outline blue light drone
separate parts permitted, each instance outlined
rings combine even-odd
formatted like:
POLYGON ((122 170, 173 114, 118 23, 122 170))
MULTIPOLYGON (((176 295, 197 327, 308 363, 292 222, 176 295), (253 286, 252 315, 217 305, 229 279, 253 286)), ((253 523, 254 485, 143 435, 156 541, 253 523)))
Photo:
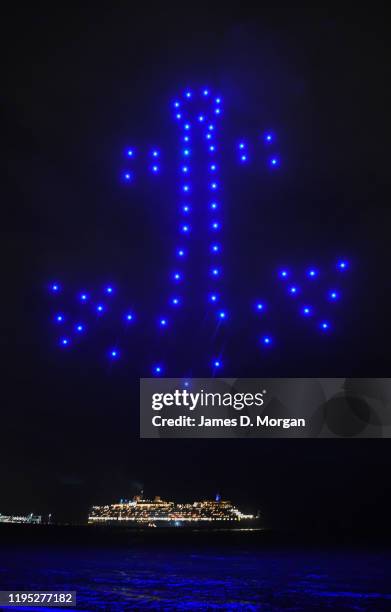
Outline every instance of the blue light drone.
MULTIPOLYGON (((209 237, 207 244, 209 265, 206 271, 207 279, 205 301, 216 320, 216 324, 226 324, 230 318, 221 289, 222 266, 221 262, 222 248, 221 185, 220 172, 221 151, 217 136, 219 120, 223 113, 222 98, 215 96, 208 88, 200 91, 187 91, 172 103, 173 117, 179 127, 179 218, 177 243, 174 249, 174 263, 169 278, 169 295, 164 312, 155 318, 154 326, 158 332, 172 328, 177 313, 184 302, 184 285, 188 282, 186 271, 192 228, 192 212, 196 204, 204 207, 209 237), (198 161, 194 172, 193 161, 196 157, 198 161), (201 162, 204 167, 201 175, 201 162), (201 178, 204 184, 200 189, 201 178)), ((350 268, 347 260, 336 261, 328 270, 321 271, 313 267, 296 277, 291 269, 285 268, 278 271, 275 276, 287 298, 292 301, 294 310, 323 334, 330 333, 333 328, 332 317, 325 316, 325 312, 331 312, 341 298, 340 277, 350 268), (331 284, 325 288, 316 284, 322 275, 331 284)), ((56 313, 53 319, 55 325, 59 330, 58 345, 64 349, 69 349, 79 341, 90 327, 111 311, 116 292, 114 286, 108 285, 95 297, 84 290, 78 293, 75 300, 81 308, 73 317, 61 311, 56 313)), ((264 330, 260 330, 258 342, 266 351, 272 349, 277 337, 267 331, 267 318, 271 305, 266 301, 255 301, 255 311, 264 330)), ((256 146, 265 146, 267 165, 272 173, 280 168, 280 158, 275 149, 275 136, 271 131, 258 136, 256 146)), ((258 157, 256 147, 241 139, 234 147, 236 157, 239 164, 247 164, 258 157)), ((128 148, 125 153, 127 162, 122 177, 125 184, 132 185, 136 179, 135 166, 139 153, 135 148, 128 148)), ((149 172, 156 177, 162 172, 162 152, 157 148, 153 148, 146 154, 149 172)), ((214 374, 223 370, 223 355, 219 352, 208 356, 209 370, 214 374)), ((106 348, 106 357, 113 361, 121 359, 125 346, 116 344, 106 348)), ((136 314, 129 309, 121 314, 121 325, 138 323, 136 314)), ((162 376, 167 373, 167 363, 151 364, 149 373, 155 376, 162 376)), ((50 292, 55 296, 61 295, 63 286, 57 281, 50 284, 50 292)))

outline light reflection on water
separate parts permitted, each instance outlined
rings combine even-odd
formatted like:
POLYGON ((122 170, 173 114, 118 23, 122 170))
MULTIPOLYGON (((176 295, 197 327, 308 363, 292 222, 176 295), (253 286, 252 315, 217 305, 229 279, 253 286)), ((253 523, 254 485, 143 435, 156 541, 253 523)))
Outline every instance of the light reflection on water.
POLYGON ((88 548, 72 549, 61 547, 36 551, 29 549, 0 553, 0 581, 2 590, 76 590, 78 599, 77 610, 107 610, 114 612, 133 609, 188 610, 198 609, 211 610, 261 610, 265 612, 311 610, 328 610, 385 611, 391 608, 390 554, 328 551, 319 552, 313 551, 242 550, 226 548, 196 551, 190 546, 171 551, 167 545, 166 550, 158 549, 88 548))

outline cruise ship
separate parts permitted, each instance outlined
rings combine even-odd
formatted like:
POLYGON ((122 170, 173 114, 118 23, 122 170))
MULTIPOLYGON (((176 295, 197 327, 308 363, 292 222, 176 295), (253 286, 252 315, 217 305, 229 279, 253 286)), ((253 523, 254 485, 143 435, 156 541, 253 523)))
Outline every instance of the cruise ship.
POLYGON ((139 495, 130 500, 123 500, 115 504, 92 507, 88 517, 88 523, 97 525, 101 524, 142 527, 223 527, 252 526, 260 516, 251 514, 244 514, 229 501, 221 499, 219 493, 214 500, 195 501, 191 503, 179 503, 164 500, 158 496, 153 499, 146 499, 139 495))

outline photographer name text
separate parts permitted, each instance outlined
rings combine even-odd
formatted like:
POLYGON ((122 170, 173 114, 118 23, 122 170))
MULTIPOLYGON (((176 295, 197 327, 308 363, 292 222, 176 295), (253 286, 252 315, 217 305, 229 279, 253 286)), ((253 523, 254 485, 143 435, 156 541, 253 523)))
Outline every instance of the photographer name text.
POLYGON ((156 415, 152 417, 152 425, 155 427, 177 427, 175 428, 192 427, 210 428, 221 427, 256 427, 261 428, 274 427, 286 429, 292 428, 303 428, 307 425, 305 419, 301 418, 271 418, 267 415, 257 416, 254 419, 246 415, 241 415, 236 418, 212 418, 201 415, 199 419, 184 415, 173 418, 167 418, 160 415, 156 415))

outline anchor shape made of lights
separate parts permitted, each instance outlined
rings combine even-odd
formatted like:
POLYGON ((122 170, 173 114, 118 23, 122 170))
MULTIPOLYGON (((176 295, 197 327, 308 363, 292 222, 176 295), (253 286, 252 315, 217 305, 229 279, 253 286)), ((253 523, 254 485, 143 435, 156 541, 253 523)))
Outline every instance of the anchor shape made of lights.
MULTIPOLYGON (((222 274, 221 258, 222 250, 221 236, 222 232, 221 210, 220 149, 217 136, 219 120, 223 112, 222 98, 214 95, 208 88, 200 91, 187 91, 172 103, 174 117, 179 127, 179 168, 180 214, 178 243, 174 251, 175 264, 169 279, 170 293, 166 307, 167 313, 157 317, 154 324, 160 332, 172 325, 176 313, 183 305, 183 287, 187 280, 185 271, 189 253, 189 238, 192 232, 192 212, 195 204, 194 192, 200 193, 200 189, 194 189, 194 175, 193 160, 196 154, 203 164, 205 182, 203 189, 209 227, 208 249, 209 253, 208 288, 205 300, 209 305, 218 324, 225 323, 229 317, 219 285, 222 274)), ((54 323, 61 331, 57 340, 60 347, 68 349, 78 342, 98 319, 108 314, 111 304, 107 301, 115 299, 116 288, 108 284, 100 293, 100 297, 95 298, 86 291, 80 291, 75 298, 83 309, 73 320, 62 311, 55 314, 54 323), (89 321, 94 314, 95 320, 89 321)), ((294 308, 304 317, 312 320, 323 334, 332 331, 332 321, 319 316, 317 308, 303 300, 303 285, 293 282, 292 270, 282 269, 277 272, 285 293, 295 301, 294 308)), ((267 163, 270 171, 277 171, 280 166, 280 158, 274 151, 276 136, 270 131, 257 138, 267 151, 267 163)), ((123 181, 131 186, 135 180, 134 162, 139 155, 136 149, 130 148, 126 151, 127 167, 123 174, 123 181)), ((147 163, 151 175, 158 176, 162 171, 162 152, 156 147, 149 151, 147 163)), ((247 164, 250 160, 252 152, 247 141, 242 140, 234 144, 235 154, 240 164, 247 164)), ((209 370, 214 374, 223 369, 224 363, 222 352, 208 356, 209 370)), ((325 291, 319 289, 325 303, 336 303, 340 297, 340 290, 332 284, 325 291)), ((124 349, 120 342, 106 349, 108 359, 115 361, 122 356, 124 349)), ((129 310, 121 314, 121 324, 127 326, 139 323, 137 313, 129 310)), ((151 363, 149 374, 160 376, 167 374, 167 364, 163 362, 151 363)), ((349 267, 348 260, 339 260, 329 269, 332 274, 345 273, 349 267)), ((258 341, 264 348, 271 349, 276 337, 270 333, 260 334, 258 341)), ((305 273, 307 283, 315 283, 320 271, 316 268, 309 268, 305 273)), ((51 282, 49 291, 56 296, 63 294, 61 282, 51 282)), ((267 309, 265 302, 260 301, 250 306, 262 317, 267 309)), ((197 185, 201 184, 197 174, 197 185)))

